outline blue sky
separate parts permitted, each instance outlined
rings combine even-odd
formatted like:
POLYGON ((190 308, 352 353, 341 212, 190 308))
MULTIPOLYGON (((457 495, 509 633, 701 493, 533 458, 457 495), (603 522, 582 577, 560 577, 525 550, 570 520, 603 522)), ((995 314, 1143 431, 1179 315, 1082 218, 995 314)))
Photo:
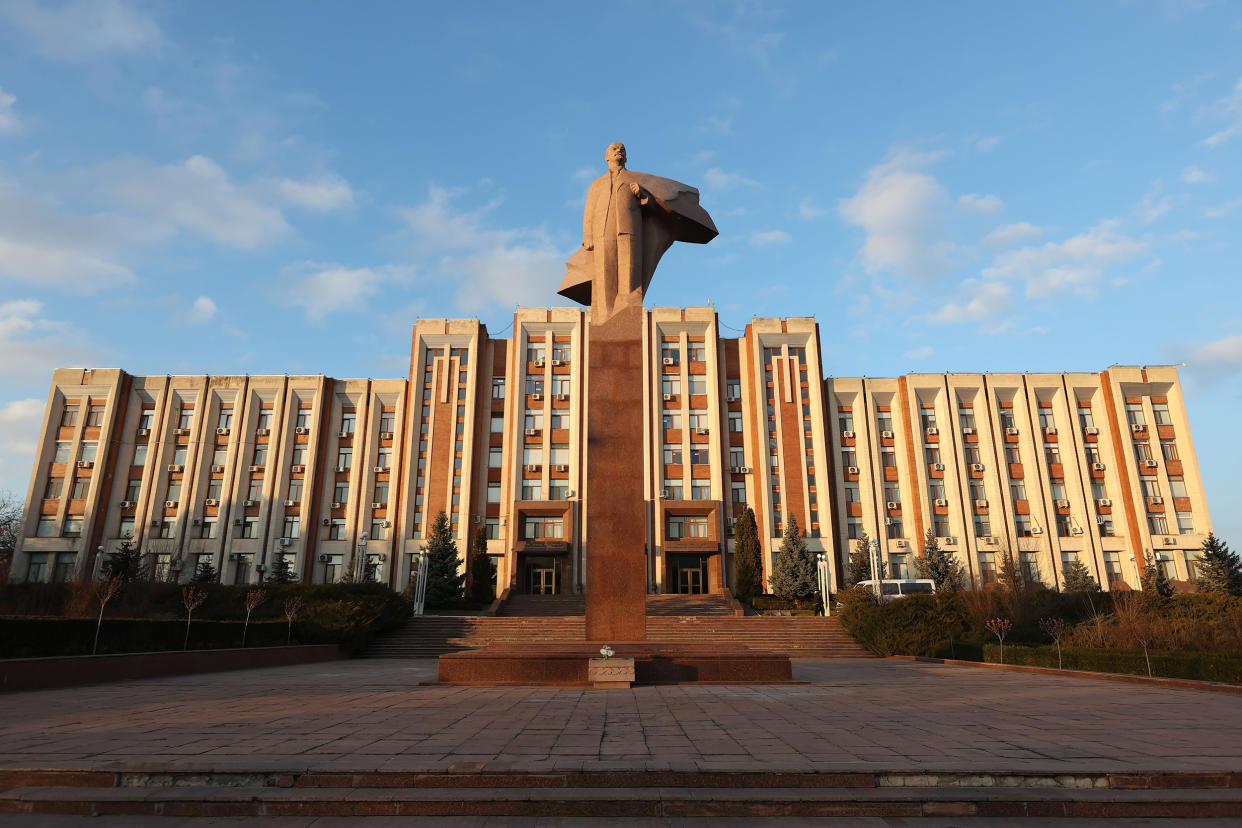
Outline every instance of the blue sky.
POLYGON ((477 316, 503 336, 515 305, 553 305, 565 258, 580 241, 582 198, 610 140, 627 142, 631 168, 696 184, 722 234, 708 246, 678 245, 666 256, 646 301, 650 305, 716 305, 728 333, 755 316, 816 315, 831 374, 884 376, 914 371, 1063 371, 1182 361, 1192 424, 1217 531, 1242 546, 1236 414, 1242 395, 1242 6, 1231 2, 955 3, 271 3, 5 0, 0 6, 0 487, 24 496, 51 369, 63 365, 118 366, 135 373, 324 373, 337 376, 405 376, 410 325, 417 316, 477 316))

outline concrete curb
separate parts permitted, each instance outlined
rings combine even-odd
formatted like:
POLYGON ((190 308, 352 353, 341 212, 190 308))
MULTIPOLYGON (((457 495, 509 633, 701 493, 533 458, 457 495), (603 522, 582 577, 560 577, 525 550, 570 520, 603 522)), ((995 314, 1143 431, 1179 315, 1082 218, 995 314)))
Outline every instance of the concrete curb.
POLYGON ((1133 683, 1175 688, 1199 690, 1237 694, 1242 694, 1242 686, 1220 683, 1162 677, 1151 677, 1126 674, 1106 673, 1025 665, 1015 665, 973 661, 901 655, 891 655, 887 659, 994 669, 1017 672, 1021 672, 1133 683))

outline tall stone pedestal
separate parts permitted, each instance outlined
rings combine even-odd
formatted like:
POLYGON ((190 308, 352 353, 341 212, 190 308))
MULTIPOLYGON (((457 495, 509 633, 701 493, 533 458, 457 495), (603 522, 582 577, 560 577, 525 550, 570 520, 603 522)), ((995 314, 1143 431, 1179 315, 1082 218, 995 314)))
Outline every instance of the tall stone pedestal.
POLYGON ((587 641, 620 641, 637 642, 646 640, 645 606, 647 586, 646 509, 643 485, 643 406, 642 306, 636 303, 614 314, 605 324, 590 327, 587 410, 585 631, 587 641))

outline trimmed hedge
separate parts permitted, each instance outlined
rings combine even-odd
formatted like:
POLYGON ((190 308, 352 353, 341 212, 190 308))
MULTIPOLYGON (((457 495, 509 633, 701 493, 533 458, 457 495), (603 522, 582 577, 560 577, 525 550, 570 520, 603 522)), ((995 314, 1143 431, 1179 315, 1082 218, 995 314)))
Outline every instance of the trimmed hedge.
POLYGON ((966 625, 957 598, 951 592, 928 595, 913 595, 879 604, 871 593, 863 588, 853 588, 839 593, 842 624, 859 645, 880 656, 899 655, 936 656, 943 645, 946 649, 950 638, 961 638, 966 625))
MULTIPOLYGON (((1151 651, 1150 657, 1153 676, 1234 684, 1242 684, 1242 658, 1231 656, 1189 651, 1151 651)), ((1112 650, 1062 647, 1062 666, 1066 669, 1147 676, 1147 667, 1143 652, 1139 650, 1112 650)), ((1007 645, 1004 649, 1004 663, 1009 664, 1057 668, 1057 652, 1054 646, 1027 647, 1007 645)), ((1000 647, 993 642, 983 646, 983 660, 992 663, 1000 663, 1000 647)))
MULTIPOLYGON (((21 658, 80 655, 90 654, 96 627, 96 618, 54 618, 0 617, 0 658, 21 658)), ((109 654, 181 650, 186 632, 185 620, 105 618, 100 629, 98 654, 109 654)), ((188 649, 217 649, 241 647, 244 622, 196 620, 190 626, 188 649)), ((252 621, 246 634, 246 646, 281 646, 286 645, 288 630, 286 621, 252 621)), ((294 621, 293 644, 336 643, 341 636, 319 625, 294 621)))

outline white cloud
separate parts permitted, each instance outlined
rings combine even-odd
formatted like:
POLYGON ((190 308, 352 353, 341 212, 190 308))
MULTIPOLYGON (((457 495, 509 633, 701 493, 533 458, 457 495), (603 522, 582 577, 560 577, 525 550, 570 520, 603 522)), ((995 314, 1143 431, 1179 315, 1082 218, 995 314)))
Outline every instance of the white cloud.
POLYGON ((474 211, 456 209, 453 202, 466 193, 432 186, 426 202, 403 210, 401 214, 412 233, 419 270, 437 277, 452 279, 460 285, 457 296, 459 306, 468 311, 476 311, 488 305, 504 307, 546 304, 547 297, 553 293, 563 273, 568 252, 557 248, 544 228, 495 228, 487 225, 486 218, 499 202, 494 202, 474 211))
POLYGON ((986 136, 978 138, 975 142, 975 147, 981 151, 986 152, 995 148, 1001 140, 1001 136, 986 136))
POLYGON ((1214 174, 1207 173, 1198 167, 1193 165, 1185 168, 1181 173, 1180 178, 1183 183, 1190 184, 1211 183, 1217 179, 1214 174))
POLYGON ((24 498, 43 420, 44 401, 32 398, 14 400, 0 404, 0 492, 9 487, 18 498, 24 498))
POLYGON ((15 110, 14 106, 17 100, 16 96, 0 87, 0 134, 14 133, 20 130, 21 122, 15 110))
POLYGON ((123 0, 68 0, 64 2, 37 2, 33 0, 7 0, 0 4, 0 16, 29 37, 36 50, 46 57, 59 60, 81 61, 112 54, 157 51, 162 43, 162 33, 154 19, 123 0))
POLYGON ((1158 181, 1141 199, 1139 203, 1135 206, 1134 211, 1138 218, 1145 223, 1152 223, 1171 210, 1173 206, 1173 201, 1168 195, 1161 195, 1161 186, 1158 181))
POLYGON ((966 194, 959 197, 958 202, 959 208, 966 212, 971 213, 985 215, 999 213, 1004 209, 1004 204, 1001 199, 993 195, 966 194))
POLYGON ((1212 218, 1220 218, 1230 213, 1242 205, 1242 198, 1241 198, 1210 207, 1205 208, 1203 212, 1205 217, 1212 218))
POLYGON ((384 269, 350 268, 336 264, 305 262, 285 269, 277 297, 284 304, 304 308, 308 321, 318 321, 328 314, 337 311, 362 309, 391 274, 384 269))
POLYGON ((707 187, 714 190, 727 190, 742 186, 753 187, 761 187, 758 181, 739 174, 727 172, 719 168, 714 167, 708 169, 704 175, 704 180, 707 187))
POLYGON ((1242 134, 1242 79, 1239 80, 1230 94, 1216 103, 1215 108, 1223 114, 1227 124, 1223 128, 1205 139, 1203 143, 1209 147, 1218 147, 1234 137, 1242 134))
POLYGON ((986 279, 1024 281, 1027 297, 1043 299, 1065 292, 1086 296, 1094 296, 1098 282, 1107 268, 1131 259, 1146 249, 1147 244, 1117 233, 1117 221, 1104 221, 1084 232, 1058 243, 1049 242, 1038 246, 1030 246, 1000 253, 991 265, 982 271, 986 279))
POLYGON ((864 229, 867 235, 861 251, 863 263, 869 272, 890 268, 901 274, 926 278, 938 275, 949 268, 953 244, 938 240, 949 197, 935 178, 918 169, 936 157, 897 152, 886 161, 872 168, 859 192, 851 198, 841 200, 837 208, 845 220, 864 229))
POLYGON ((354 202, 354 194, 348 181, 336 174, 326 173, 314 179, 303 180, 283 179, 277 185, 280 193, 286 202, 294 206, 313 211, 324 212, 352 206, 354 202))
POLYGON ((931 321, 942 324, 949 324, 987 321, 1007 311, 1011 303, 1011 289, 1007 284, 996 282, 984 282, 972 279, 963 281, 962 286, 971 297, 964 303, 947 303, 929 316, 931 321))
POLYGON ((68 367, 86 367, 100 364, 112 357, 108 352, 88 346, 82 331, 66 322, 44 318, 42 303, 31 299, 17 299, 0 303, 0 370, 0 385, 42 384, 48 381, 54 369, 68 367))
POLYGON ((808 196, 803 198, 799 203, 798 209, 800 218, 807 220, 811 220, 825 215, 829 211, 815 203, 813 198, 808 196))
POLYGON ((206 296, 199 296, 192 304, 188 317, 190 322, 200 324, 208 322, 214 317, 218 309, 216 303, 210 298, 206 296))
POLYGON ((1189 371, 1197 384, 1206 384, 1242 370, 1242 334, 1233 334, 1213 341, 1185 344, 1173 348, 1179 359, 1185 362, 1189 371))
POLYGON ((904 357, 911 359, 920 360, 928 358, 932 356, 934 352, 934 348, 929 345, 918 347, 905 352, 904 357))
POLYGON ((792 241, 792 237, 786 232, 779 230, 769 230, 767 231, 757 231, 752 233, 749 238, 750 244, 760 246, 775 244, 784 244, 792 241))
POLYGON ((982 245, 995 248, 1008 247, 1043 235, 1044 229, 1033 225, 1027 222, 1018 222, 1010 224, 999 226, 987 234, 981 241, 982 245))

